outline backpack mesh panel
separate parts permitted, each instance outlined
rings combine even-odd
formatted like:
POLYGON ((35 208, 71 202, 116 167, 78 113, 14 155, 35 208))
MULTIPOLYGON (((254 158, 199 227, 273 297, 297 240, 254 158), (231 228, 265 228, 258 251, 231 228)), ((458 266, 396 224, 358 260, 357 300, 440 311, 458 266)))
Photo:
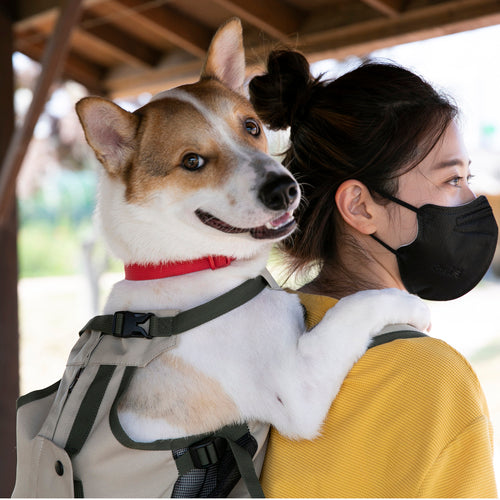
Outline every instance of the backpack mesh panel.
MULTIPOLYGON (((179 477, 174 486, 172 494, 172 498, 218 498, 227 497, 241 477, 235 460, 229 445, 227 445, 222 455, 216 464, 211 465, 204 469, 194 468, 187 473, 179 477)), ((241 437, 235 442, 247 450, 249 454, 253 457, 258 448, 257 440, 248 432, 241 437)), ((174 458, 178 458, 185 453, 189 452, 188 447, 172 451, 174 458)))

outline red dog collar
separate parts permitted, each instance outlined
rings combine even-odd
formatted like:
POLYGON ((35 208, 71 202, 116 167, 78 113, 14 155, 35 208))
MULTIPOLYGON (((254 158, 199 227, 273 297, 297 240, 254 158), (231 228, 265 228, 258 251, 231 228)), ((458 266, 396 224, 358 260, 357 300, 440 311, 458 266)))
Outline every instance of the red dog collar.
POLYGON ((198 259, 189 261, 169 262, 154 264, 125 264, 125 279, 135 281, 159 279, 168 277, 177 276, 203 270, 210 269, 214 270, 219 268, 228 267, 235 258, 223 256, 209 256, 198 259))

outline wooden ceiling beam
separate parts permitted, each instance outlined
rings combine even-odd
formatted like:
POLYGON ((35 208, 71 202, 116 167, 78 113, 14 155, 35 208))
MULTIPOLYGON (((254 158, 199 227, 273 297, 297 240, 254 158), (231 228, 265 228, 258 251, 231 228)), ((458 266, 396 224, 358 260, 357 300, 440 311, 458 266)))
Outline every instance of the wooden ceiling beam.
MULTIPOLYGON (((105 90, 103 86, 102 81, 105 75, 105 68, 95 64, 77 54, 71 52, 67 55, 62 76, 65 78, 70 78, 82 84, 91 92, 99 94, 104 94, 105 90)), ((36 61, 42 60, 46 41, 46 35, 38 32, 23 30, 15 41, 14 50, 18 51, 36 61)))
POLYGON ((134 20, 142 25, 143 29, 148 30, 157 36, 181 48, 187 52, 197 57, 204 57, 208 48, 213 32, 196 22, 192 19, 174 10, 163 5, 152 7, 148 7, 148 3, 141 0, 118 0, 121 5, 130 9, 134 9, 134 20))
MULTIPOLYGON (((88 15, 77 34, 102 45, 103 49, 111 44, 116 45, 116 52, 103 53, 102 57, 115 57, 115 64, 106 64, 89 52, 86 58, 84 43, 77 47, 73 45, 66 64, 65 75, 78 81, 99 93, 107 92, 112 96, 129 96, 149 90, 153 92, 196 79, 213 32, 205 26, 201 26, 188 16, 175 11, 167 0, 83 0, 88 15), (131 48, 128 63, 120 53, 127 50, 129 40, 123 41, 127 32, 132 46, 138 39, 145 49, 151 49, 164 58, 151 67, 152 59, 131 48), (150 66, 139 66, 140 61, 147 61, 150 66)), ((327 18, 322 8, 302 22, 297 17, 291 1, 280 2, 275 14, 267 14, 263 5, 277 6, 279 0, 209 0, 204 0, 207 8, 215 2, 254 26, 277 38, 290 34, 300 24, 301 35, 285 40, 304 52, 311 61, 332 57, 341 59, 350 55, 365 55, 380 48, 500 23, 500 0, 444 0, 429 2, 400 0, 404 5, 395 0, 363 0, 355 3, 348 0, 330 5, 327 18), (390 8, 394 11, 401 8, 396 16, 381 11, 390 8), (376 11, 367 5, 380 6, 376 11)), ((40 14, 40 18, 32 19, 40 40, 31 40, 22 29, 23 24, 16 24, 16 48, 38 60, 47 35, 52 29, 53 20, 40 14)), ((247 62, 250 66, 258 60, 262 62, 270 48, 261 38, 254 37, 252 43, 247 36, 247 62)), ((57 0, 33 0, 33 3, 49 3, 57 0)), ((18 0, 22 3, 31 3, 27 0, 18 0)))
MULTIPOLYGON (((15 0, 15 5, 16 3, 14 24, 16 29, 22 29, 33 26, 35 24, 49 22, 55 25, 62 4, 61 0, 15 0)), ((104 0, 82 0, 82 5, 86 7, 103 2, 104 0)))
POLYGON ((202 60, 186 54, 182 54, 178 52, 170 55, 156 67, 152 69, 143 71, 136 69, 121 67, 116 68, 109 74, 104 83, 110 98, 130 97, 145 92, 156 93, 180 85, 196 81, 199 77, 202 67, 202 60))
MULTIPOLYGON (((88 13, 84 14, 77 30, 82 38, 92 39, 91 42, 99 45, 101 50, 109 52, 111 56, 119 60, 123 63, 141 67, 148 66, 155 66, 159 61, 161 57, 161 52, 153 48, 122 30, 112 25, 108 22, 103 22, 98 18, 88 13)), ((85 42, 81 46, 85 49, 85 42)))
MULTIPOLYGON (((342 59, 352 55, 364 56, 376 49, 482 27, 500 24, 500 3, 496 0, 456 0, 415 11, 406 11, 397 18, 379 18, 314 34, 304 35, 300 38, 297 47, 312 61, 330 58, 342 59)), ((143 92, 156 92, 197 79, 202 64, 197 60, 188 61, 184 59, 175 63, 173 59, 170 63, 164 63, 153 69, 143 72, 121 68, 111 72, 105 83, 107 89, 111 97, 128 97, 143 92)), ((247 48, 247 71, 256 73, 262 70, 262 61, 269 49, 259 44, 247 48)))
POLYGON ((496 0, 454 0, 423 8, 405 11, 396 18, 381 18, 338 28, 314 33, 302 36, 299 41, 298 48, 309 55, 310 61, 315 61, 328 58, 336 58, 341 59, 351 55, 365 55, 377 49, 386 47, 488 26, 500 23, 500 2, 496 0))
POLYGON ((278 0, 212 0, 213 2, 226 9, 234 15, 254 26, 276 39, 284 41, 288 41, 288 37, 296 33, 299 29, 304 18, 303 12, 291 5, 278 0))
POLYGON ((106 95, 107 92, 103 83, 108 69, 97 65, 78 55, 79 54, 70 53, 67 57, 67 61, 64 70, 63 76, 65 78, 73 80, 85 86, 90 93, 101 95, 106 95))
POLYGON ((152 48, 162 53, 166 52, 171 48, 171 44, 163 39, 159 39, 155 34, 144 29, 140 24, 138 25, 134 17, 134 11, 122 5, 116 0, 107 0, 103 2, 94 4, 86 11, 98 18, 105 19, 116 27, 129 34, 128 36, 138 40, 152 48))
POLYGON ((392 17, 396 17, 403 11, 405 0, 361 0, 366 4, 373 8, 377 11, 387 16, 392 17))

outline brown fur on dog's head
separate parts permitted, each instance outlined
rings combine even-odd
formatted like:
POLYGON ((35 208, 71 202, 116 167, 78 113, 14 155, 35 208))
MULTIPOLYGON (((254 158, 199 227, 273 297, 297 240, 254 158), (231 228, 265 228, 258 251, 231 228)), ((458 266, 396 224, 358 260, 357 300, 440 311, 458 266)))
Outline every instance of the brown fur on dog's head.
MULTIPOLYGON (((226 170, 230 162, 212 128, 211 124, 196 108, 167 91, 154 98, 151 102, 131 114, 107 99, 96 97, 85 98, 78 102, 76 108, 88 142, 109 175, 120 178, 127 186, 127 198, 131 201, 144 199, 152 189, 158 189, 166 175, 174 176, 181 189, 197 189, 202 185, 211 184, 218 185, 227 174, 226 170), (208 175, 201 175, 195 178, 186 171, 177 168, 182 162, 183 156, 191 151, 195 151, 202 156, 213 159, 216 164, 212 166, 208 175), (196 127, 196 136, 187 136, 187 130, 196 127)), ((267 152, 267 143, 264 133, 255 138, 246 131, 242 117, 249 117, 257 121, 254 111, 247 99, 241 96, 245 72, 241 22, 237 19, 231 19, 218 30, 209 48, 207 58, 201 73, 200 80, 194 84, 179 87, 179 91, 184 90, 204 104, 207 109, 225 116, 229 127, 238 133, 242 141, 247 141, 250 147, 255 147, 267 152)))
POLYGON ((287 215, 296 205, 278 209, 266 206, 259 194, 263 183, 279 178, 295 182, 282 166, 267 155, 267 139, 255 112, 243 93, 245 61, 240 20, 233 19, 221 27, 214 36, 199 81, 160 93, 147 104, 132 113, 123 109, 108 99, 93 97, 83 98, 76 107, 86 138, 106 172, 101 183, 98 211, 106 237, 115 254, 126 262, 171 260, 174 250, 186 258, 209 254, 253 255, 264 246, 255 239, 276 239, 284 235, 272 229, 292 217, 287 215), (185 242, 183 250, 179 242, 182 238, 185 242), (260 228, 257 232, 250 233, 251 228, 260 228))
MULTIPOLYGON (((89 97, 81 100, 76 104, 76 110, 79 117, 88 142, 105 168, 111 175, 115 175, 125 168, 139 140, 138 133, 141 120, 149 111, 161 108, 154 101, 134 113, 127 112, 109 100, 97 97, 89 97)), ((209 48, 207 57, 200 76, 200 82, 190 86, 190 92, 197 93, 199 97, 214 96, 213 85, 221 84, 216 92, 227 92, 227 88, 237 93, 242 91, 245 72, 241 22, 237 19, 232 19, 218 29, 209 48), (196 86, 201 87, 197 91, 196 86)), ((241 103, 251 109, 247 103, 246 99, 242 98, 241 103)), ((224 97, 214 104, 219 105, 224 102, 224 97)))

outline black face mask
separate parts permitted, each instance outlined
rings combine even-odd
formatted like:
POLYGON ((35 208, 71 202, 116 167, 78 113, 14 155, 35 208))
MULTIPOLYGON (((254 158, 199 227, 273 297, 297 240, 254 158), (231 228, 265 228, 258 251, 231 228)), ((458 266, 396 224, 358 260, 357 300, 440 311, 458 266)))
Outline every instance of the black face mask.
POLYGON ((498 235, 498 228, 490 205, 485 196, 481 196, 464 205, 453 207, 449 207, 427 204, 418 208, 391 196, 380 193, 384 197, 417 213, 418 233, 413 242, 394 250, 372 234, 374 239, 396 255, 401 278, 406 289, 411 293, 425 299, 442 301, 455 299, 469 292, 482 278, 488 269, 495 251, 498 235))

